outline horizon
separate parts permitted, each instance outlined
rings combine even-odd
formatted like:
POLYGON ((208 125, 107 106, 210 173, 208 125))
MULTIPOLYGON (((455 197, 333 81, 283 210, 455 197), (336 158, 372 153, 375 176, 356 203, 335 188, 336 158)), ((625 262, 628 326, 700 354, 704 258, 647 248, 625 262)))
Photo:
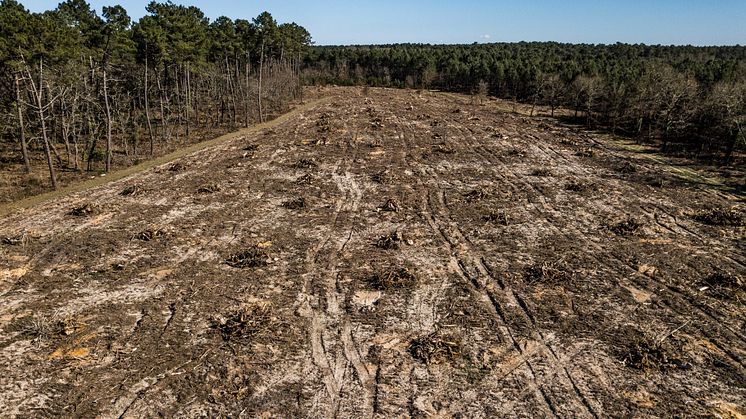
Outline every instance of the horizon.
MULTIPOLYGON (((279 3, 266 0, 237 5, 227 0, 216 0, 208 3, 193 1, 177 1, 173 3, 199 7, 211 21, 221 16, 237 19, 251 19, 266 9, 280 22, 295 22, 309 30, 316 46, 353 46, 407 44, 458 45, 478 43, 549 42, 580 44, 611 45, 616 43, 676 46, 740 46, 746 44, 746 2, 721 0, 709 5, 696 4, 692 1, 659 0, 655 2, 628 1, 623 4, 585 0, 566 5, 546 0, 517 4, 476 0, 465 0, 457 4, 438 1, 411 0, 404 2, 385 0, 372 4, 350 5, 339 0, 308 2, 289 0, 279 3)), ((146 13, 147 0, 126 0, 119 2, 136 22, 146 13)), ((33 13, 57 8, 58 0, 35 0, 20 2, 33 13)), ((100 16, 102 6, 117 4, 117 1, 88 1, 100 16)))

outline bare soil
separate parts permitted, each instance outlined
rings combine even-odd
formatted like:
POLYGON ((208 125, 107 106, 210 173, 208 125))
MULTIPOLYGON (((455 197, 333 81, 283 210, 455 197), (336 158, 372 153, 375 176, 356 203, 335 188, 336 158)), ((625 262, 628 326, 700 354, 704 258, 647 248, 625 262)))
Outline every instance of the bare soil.
POLYGON ((5 417, 204 417, 658 417, 691 416, 743 417, 746 404, 746 243, 742 201, 702 182, 687 182, 664 165, 592 134, 542 117, 527 118, 491 103, 477 105, 467 96, 398 90, 337 88, 309 92, 333 98, 274 126, 129 177, 5 216, 0 225, 0 409, 5 417))

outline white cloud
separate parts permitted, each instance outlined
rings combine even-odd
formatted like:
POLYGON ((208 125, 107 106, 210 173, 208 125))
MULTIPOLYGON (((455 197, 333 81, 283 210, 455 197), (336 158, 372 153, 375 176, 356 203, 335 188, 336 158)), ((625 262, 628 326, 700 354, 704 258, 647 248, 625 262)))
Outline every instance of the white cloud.
POLYGON ((480 37, 480 38, 486 40, 487 40, 491 39, 491 35, 487 34, 485 34, 480 37))

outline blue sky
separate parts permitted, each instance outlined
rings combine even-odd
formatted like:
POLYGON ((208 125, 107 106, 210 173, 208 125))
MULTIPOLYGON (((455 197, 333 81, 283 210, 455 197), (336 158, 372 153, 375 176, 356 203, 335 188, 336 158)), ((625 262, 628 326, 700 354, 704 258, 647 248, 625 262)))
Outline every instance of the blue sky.
MULTIPOLYGON (((259 0, 237 1, 219 0, 201 1, 175 1, 173 2, 199 6, 211 19, 223 15, 233 18, 252 18, 266 9, 280 22, 294 21, 308 28, 317 44, 359 44, 404 42, 447 43, 534 41, 548 41, 596 43, 612 43, 616 42, 660 44, 727 45, 746 45, 746 0, 626 0, 583 0, 571 1, 549 0, 512 0, 508 1, 466 0, 383 0, 364 2, 349 0, 259 0)), ((148 0, 130 0, 110 1, 88 0, 99 11, 103 5, 122 4, 134 19, 143 16, 148 0)), ((39 11, 55 8, 58 0, 20 0, 28 9, 39 11)))

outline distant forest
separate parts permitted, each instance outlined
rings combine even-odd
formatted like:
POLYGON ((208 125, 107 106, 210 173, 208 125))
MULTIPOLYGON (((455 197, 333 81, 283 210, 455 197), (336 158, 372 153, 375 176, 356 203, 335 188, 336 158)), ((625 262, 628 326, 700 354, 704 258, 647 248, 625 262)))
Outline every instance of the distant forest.
POLYGON ((85 0, 65 0, 53 10, 33 14, 15 0, 0 0, 0 164, 5 168, 18 166, 18 171, 48 171, 52 187, 57 188, 57 172, 75 173, 112 170, 211 136, 260 121, 287 108, 289 101, 301 98, 303 84, 338 84, 439 89, 483 96, 488 95, 534 104, 570 110, 576 122, 660 144, 664 151, 684 151, 718 162, 728 162, 745 147, 746 101, 746 47, 714 47, 529 43, 456 45, 401 45, 340 47, 312 46, 311 33, 296 23, 278 23, 267 11, 251 20, 220 18, 210 21, 198 7, 152 1, 146 8, 147 15, 135 22, 122 6, 104 7, 99 15, 85 0))
POLYGON ((114 163, 124 166, 166 150, 264 119, 269 113, 283 111, 288 101, 300 95, 300 68, 312 40, 308 31, 295 23, 279 23, 266 11, 251 21, 224 17, 210 21, 199 8, 152 1, 147 7, 147 14, 135 23, 122 6, 104 7, 100 16, 85 0, 64 0, 56 9, 33 14, 15 0, 1 0, 0 5, 0 140, 0 155, 4 164, 22 159, 25 172, 35 171, 35 163, 42 155, 53 187, 57 187, 56 171, 111 170, 114 163))
POLYGON ((627 44, 601 45, 523 42, 511 43, 436 46, 413 44, 338 47, 334 46, 314 47, 304 61, 304 78, 306 83, 443 89, 447 91, 495 96, 537 105, 570 109, 577 121, 591 128, 600 128, 658 144, 666 151, 682 151, 705 158, 729 162, 735 151, 744 148, 746 123, 746 46, 707 47, 631 45, 627 44))

